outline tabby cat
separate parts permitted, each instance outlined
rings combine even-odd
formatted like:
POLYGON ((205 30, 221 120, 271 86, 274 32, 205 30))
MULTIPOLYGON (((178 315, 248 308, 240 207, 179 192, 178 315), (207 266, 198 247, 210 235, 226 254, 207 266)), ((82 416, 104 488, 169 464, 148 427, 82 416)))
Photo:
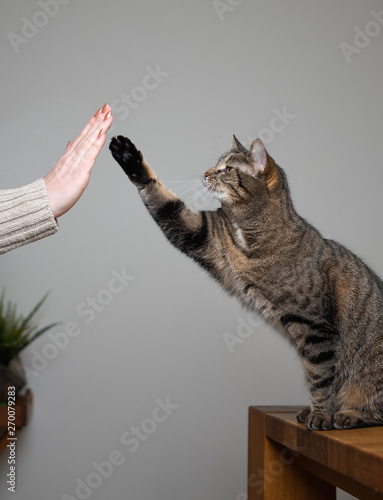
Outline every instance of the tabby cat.
POLYGON ((142 154, 127 137, 113 137, 109 146, 113 156, 136 186, 145 205, 169 241, 178 249, 193 259, 214 277, 229 294, 236 296, 245 307, 259 314, 294 345, 303 363, 311 400, 311 407, 302 409, 297 415, 297 420, 311 430, 345 429, 383 425, 383 282, 356 256, 337 242, 323 238, 319 232, 296 213, 292 203, 285 173, 272 159, 259 139, 255 140, 248 151, 234 136, 230 151, 220 157, 217 165, 204 173, 203 182, 221 202, 221 208, 215 211, 193 211, 164 186, 145 161, 142 154))

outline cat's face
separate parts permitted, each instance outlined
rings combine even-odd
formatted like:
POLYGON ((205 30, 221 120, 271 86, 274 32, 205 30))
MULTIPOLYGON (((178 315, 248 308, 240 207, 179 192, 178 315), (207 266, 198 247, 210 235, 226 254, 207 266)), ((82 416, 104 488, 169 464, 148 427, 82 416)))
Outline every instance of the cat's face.
POLYGON ((258 139, 252 143, 249 150, 245 149, 234 136, 231 150, 227 153, 221 156, 216 166, 205 172, 203 179, 205 185, 209 187, 213 195, 221 201, 223 205, 228 204, 232 205, 249 202, 255 199, 259 204, 267 195, 267 180, 265 175, 267 166, 267 154, 262 142, 258 139))

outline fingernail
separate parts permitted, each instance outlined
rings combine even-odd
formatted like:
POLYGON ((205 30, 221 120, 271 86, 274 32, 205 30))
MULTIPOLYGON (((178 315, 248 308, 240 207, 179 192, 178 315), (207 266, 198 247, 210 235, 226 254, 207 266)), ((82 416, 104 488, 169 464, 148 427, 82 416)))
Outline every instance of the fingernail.
POLYGON ((96 117, 97 115, 101 113, 102 109, 101 107, 95 114, 94 116, 96 117))
POLYGON ((108 105, 109 104, 105 103, 102 109, 103 114, 106 110, 108 106, 108 105))
POLYGON ((101 138, 103 134, 103 129, 101 129, 98 135, 98 138, 101 138))
POLYGON ((104 121, 108 120, 110 117, 112 113, 111 112, 110 110, 105 116, 104 121))

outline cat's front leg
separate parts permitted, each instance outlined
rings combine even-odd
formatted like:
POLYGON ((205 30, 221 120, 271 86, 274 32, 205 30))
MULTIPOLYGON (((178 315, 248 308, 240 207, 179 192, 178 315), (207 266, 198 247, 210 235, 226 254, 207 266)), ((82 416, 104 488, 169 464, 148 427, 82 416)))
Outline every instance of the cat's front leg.
POLYGON ((213 262, 216 255, 216 250, 209 241, 209 233, 217 218, 214 214, 207 212, 197 212, 186 206, 179 198, 166 188, 146 163, 142 154, 128 138, 119 136, 112 139, 109 147, 115 160, 118 162, 130 179, 137 187, 144 203, 149 212, 170 242, 181 251, 198 262, 201 266, 211 271, 215 268, 213 262))
POLYGON ((334 416, 334 383, 335 379, 334 374, 334 366, 327 363, 324 364, 328 366, 321 366, 321 355, 309 358, 303 361, 306 369, 306 377, 310 393, 311 403, 311 407, 302 409, 297 415, 298 422, 305 423, 308 430, 329 430, 333 428, 334 416))
POLYGON ((311 401, 311 407, 302 409, 297 415, 298 422, 305 423, 308 430, 329 430, 333 428, 335 405, 337 358, 337 345, 338 339, 337 332, 329 325, 319 318, 309 318, 298 315, 287 314, 281 317, 281 322, 285 328, 286 332, 295 346, 302 360, 304 368, 311 401))
POLYGON ((305 407, 296 414, 296 418, 299 423, 305 423, 307 418, 311 412, 311 407, 305 407))
POLYGON ((319 407, 315 404, 310 407, 305 407, 297 413, 296 418, 299 423, 304 423, 308 430, 331 430, 334 426, 333 422, 334 420, 332 411, 327 408, 319 407))
POLYGON ((138 187, 141 188, 151 182, 157 180, 155 175, 145 161, 142 154, 130 140, 129 138, 120 135, 116 137, 113 137, 110 143, 109 148, 114 158, 119 164, 132 182, 134 184, 138 187))

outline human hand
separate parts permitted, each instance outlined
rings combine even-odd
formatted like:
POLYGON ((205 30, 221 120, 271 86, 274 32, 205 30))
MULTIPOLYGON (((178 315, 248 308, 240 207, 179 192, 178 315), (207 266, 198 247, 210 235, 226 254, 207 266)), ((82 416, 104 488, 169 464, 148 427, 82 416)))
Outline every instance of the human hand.
POLYGON ((89 121, 83 130, 73 142, 68 142, 66 150, 53 168, 44 178, 52 209, 55 218, 59 217, 68 211, 79 199, 87 186, 89 182, 91 171, 95 161, 105 142, 106 138, 105 134, 112 124, 113 120, 111 107, 106 103, 89 121))

